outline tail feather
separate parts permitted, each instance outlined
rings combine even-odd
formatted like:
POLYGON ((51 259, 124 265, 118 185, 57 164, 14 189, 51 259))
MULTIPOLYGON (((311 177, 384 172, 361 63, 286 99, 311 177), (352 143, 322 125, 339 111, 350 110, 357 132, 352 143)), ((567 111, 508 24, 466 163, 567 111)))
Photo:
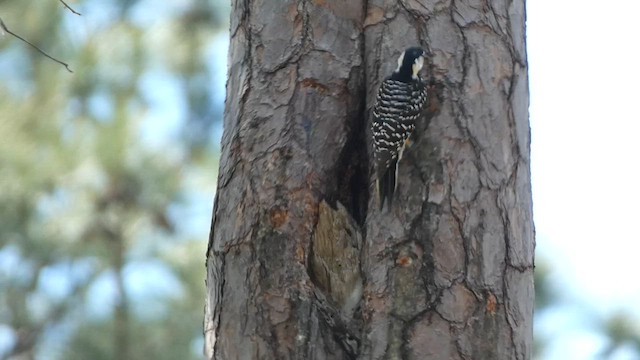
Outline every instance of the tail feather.
POLYGON ((390 165, 380 177, 379 175, 378 186, 380 207, 381 212, 384 206, 385 200, 387 200, 387 209, 391 209, 393 201, 394 194, 396 187, 397 165, 397 161, 393 161, 390 165))

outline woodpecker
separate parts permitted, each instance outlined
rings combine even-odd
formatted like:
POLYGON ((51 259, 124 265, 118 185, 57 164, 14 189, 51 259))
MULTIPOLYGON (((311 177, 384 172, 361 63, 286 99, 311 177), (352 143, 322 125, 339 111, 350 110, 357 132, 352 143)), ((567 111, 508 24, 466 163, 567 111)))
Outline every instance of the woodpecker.
POLYGON ((411 134, 415 128, 415 121, 420 115, 427 98, 426 85, 420 77, 419 73, 423 66, 425 53, 423 49, 416 47, 412 47, 405 50, 398 59, 395 71, 383 81, 378 91, 373 111, 372 129, 376 170, 376 186, 378 190, 381 211, 386 198, 389 210, 391 207, 395 190, 398 165, 411 134))

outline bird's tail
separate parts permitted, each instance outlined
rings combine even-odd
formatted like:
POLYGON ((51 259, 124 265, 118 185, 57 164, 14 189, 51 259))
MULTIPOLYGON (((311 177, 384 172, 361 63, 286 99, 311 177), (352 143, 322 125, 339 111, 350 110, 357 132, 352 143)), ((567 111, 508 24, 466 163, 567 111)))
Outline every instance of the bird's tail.
POLYGON ((395 159, 390 165, 384 172, 381 176, 379 174, 377 188, 378 186, 379 202, 380 210, 384 208, 385 198, 387 201, 387 209, 391 209, 392 204, 395 190, 396 188, 397 164, 399 163, 395 159))

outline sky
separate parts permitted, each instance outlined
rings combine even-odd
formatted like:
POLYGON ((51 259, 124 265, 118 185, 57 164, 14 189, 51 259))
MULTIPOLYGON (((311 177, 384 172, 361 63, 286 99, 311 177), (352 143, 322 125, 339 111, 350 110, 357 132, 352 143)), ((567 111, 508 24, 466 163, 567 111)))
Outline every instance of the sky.
MULTIPOLYGON (((637 17, 640 12, 640 2, 631 0, 594 1, 574 0, 528 0, 527 5, 527 39, 530 82, 530 119, 532 134, 532 178, 537 247, 537 259, 549 262, 553 269, 553 281, 566 305, 541 316, 535 328, 552 335, 551 347, 542 359, 596 359, 593 355, 604 346, 604 340, 597 336, 593 328, 601 318, 585 319, 585 313, 594 313, 603 317, 622 309, 640 319, 640 289, 639 272, 640 234, 637 229, 640 213, 640 141, 636 138, 640 132, 638 109, 640 77, 639 57, 640 45, 637 17)), ((613 359, 631 359, 629 352, 620 351, 613 359)))

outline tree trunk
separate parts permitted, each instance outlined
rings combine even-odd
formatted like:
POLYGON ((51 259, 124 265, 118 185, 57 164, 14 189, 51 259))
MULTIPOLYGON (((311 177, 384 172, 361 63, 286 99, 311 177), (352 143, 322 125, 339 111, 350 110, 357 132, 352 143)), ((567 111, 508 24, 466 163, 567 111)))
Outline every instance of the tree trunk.
POLYGON ((530 359, 532 343, 533 279, 533 234, 529 165, 528 93, 524 32, 524 1, 477 2, 469 0, 451 2, 314 0, 301 2, 244 0, 233 2, 227 93, 219 177, 207 258, 207 300, 205 314, 205 351, 208 359, 530 359), (401 51, 412 45, 422 45, 430 55, 426 77, 431 82, 429 107, 416 132, 416 140, 399 165, 397 198, 391 211, 380 213, 373 188, 369 114, 378 84, 390 74, 401 51))

